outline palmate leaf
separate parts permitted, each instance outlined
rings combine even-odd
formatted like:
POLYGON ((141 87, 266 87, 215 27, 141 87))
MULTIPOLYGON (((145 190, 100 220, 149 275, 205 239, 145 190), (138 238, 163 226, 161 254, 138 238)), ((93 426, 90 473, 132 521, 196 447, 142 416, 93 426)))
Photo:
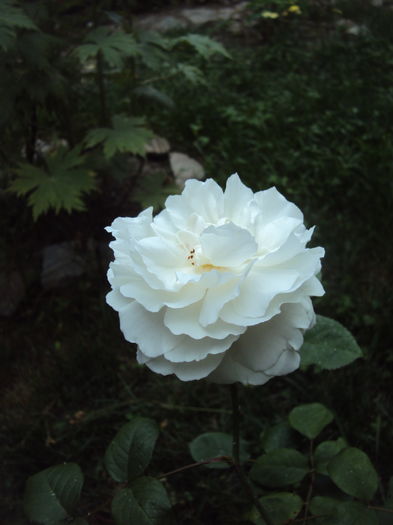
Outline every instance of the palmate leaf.
POLYGON ((22 9, 15 4, 15 2, 7 0, 2 0, 0 3, 0 25, 10 27, 37 30, 37 26, 35 24, 25 13, 22 9))
POLYGON ((126 117, 122 115, 118 115, 113 118, 113 128, 99 128, 91 130, 88 134, 85 140, 87 147, 91 147, 101 143, 103 143, 104 154, 107 158, 111 158, 116 153, 130 153, 145 156, 145 144, 153 137, 153 133, 147 128, 143 126, 145 122, 143 118, 126 117))
POLYGON ((76 210, 80 211, 86 209, 82 200, 83 194, 92 191, 97 186, 94 179, 83 166, 84 159, 80 154, 80 148, 76 148, 68 152, 64 149, 60 149, 53 156, 46 158, 47 170, 27 163, 20 165, 16 171, 17 177, 10 186, 10 190, 21 196, 29 194, 28 203, 32 208, 34 220, 50 209, 54 209, 56 213, 63 209, 69 212, 76 210))
POLYGON ((130 56, 136 56, 139 52, 137 43, 132 35, 119 31, 114 32, 111 28, 101 26, 88 33, 85 38, 84 43, 76 48, 74 52, 79 58, 83 62, 91 58, 96 57, 98 53, 101 53, 105 61, 112 67, 118 68, 122 67, 124 58, 130 56))
POLYGON ((25 29, 36 30, 38 29, 34 22, 27 16, 21 8, 17 6, 13 1, 3 0, 0 3, 0 48, 6 50, 13 42, 16 36, 16 29, 25 29))
POLYGON ((205 35, 193 34, 189 34, 184 36, 177 38, 172 41, 172 47, 179 45, 185 44, 191 46, 199 54, 205 59, 209 59, 212 55, 217 54, 230 58, 230 55, 221 43, 205 35))

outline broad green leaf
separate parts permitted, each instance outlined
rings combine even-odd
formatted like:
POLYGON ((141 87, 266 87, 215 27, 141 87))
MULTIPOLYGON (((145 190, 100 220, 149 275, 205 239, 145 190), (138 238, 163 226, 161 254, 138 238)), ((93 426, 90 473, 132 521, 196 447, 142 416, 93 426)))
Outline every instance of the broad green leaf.
POLYGON ((302 369, 310 365, 315 365, 322 369, 330 370, 339 368, 349 364, 358 358, 362 356, 362 352, 355 339, 347 329, 335 320, 318 315, 316 325, 310 330, 306 332, 304 339, 304 343, 301 349, 302 369))
POLYGON ((54 209, 56 213, 63 209, 68 212, 85 209, 82 199, 83 194, 92 191, 96 186, 96 182, 87 169, 81 166, 85 159, 79 155, 79 147, 67 152, 63 147, 46 159, 47 167, 43 169, 29 164, 21 164, 16 171, 17 177, 9 187, 10 191, 15 192, 19 197, 29 193, 28 203, 32 208, 34 220, 50 209, 54 209))
POLYGON ((306 457, 299 452, 293 449, 282 448, 273 450, 257 459, 250 472, 251 479, 266 487, 280 487, 294 484, 302 480, 308 472, 308 462, 306 457))
POLYGON ((76 518, 76 519, 67 524, 68 525, 89 525, 87 521, 85 519, 81 518, 76 518))
POLYGON ((144 127, 144 119, 140 118, 132 118, 118 115, 113 118, 113 128, 99 128, 91 130, 88 134, 85 140, 87 147, 92 147, 103 142, 104 154, 106 158, 110 158, 116 153, 130 153, 145 156, 145 144, 153 137, 153 133, 148 129, 144 127))
POLYGON ((277 424, 267 428, 263 433, 261 437, 261 444, 264 450, 268 452, 275 449, 282 448, 289 448, 292 443, 292 437, 293 432, 291 428, 286 421, 284 421, 277 424))
POLYGON ((331 498, 317 496, 311 499, 310 510, 313 516, 312 522, 316 525, 378 525, 378 521, 377 516, 374 510, 368 509, 363 503, 352 501, 342 501, 331 498))
POLYGON ((359 449, 353 447, 349 447, 344 449, 329 462, 327 468, 329 475, 335 484, 343 491, 347 494, 366 501, 371 500, 377 490, 378 484, 378 476, 371 462, 366 454, 359 449))
POLYGON ((129 488, 123 488, 116 493, 112 503, 112 513, 117 525, 169 525, 172 521, 170 514, 171 505, 164 487, 161 482, 155 479, 147 477, 141 477, 134 481, 129 488))
POLYGON ((199 54, 205 59, 209 59, 212 55, 217 54, 224 55, 226 58, 230 58, 230 55, 221 43, 205 35, 195 34, 189 34, 178 38, 172 41, 173 46, 185 44, 191 46, 199 54))
POLYGON ((71 515, 79 499, 83 483, 83 475, 78 465, 74 463, 69 463, 48 468, 30 477, 27 481, 24 497, 24 509, 29 520, 47 525, 56 525, 71 515))
POLYGON ((289 415, 289 422, 292 427, 303 435, 310 439, 316 438, 324 428, 327 425, 333 420, 333 413, 323 405, 319 403, 312 403, 310 404, 300 405, 292 410, 289 415))
POLYGON ((123 64, 124 58, 131 56, 136 56, 138 53, 138 45, 133 36, 118 30, 114 32, 111 27, 102 26, 93 30, 87 34, 84 40, 85 43, 77 47, 74 52, 79 58, 83 62, 91 58, 96 57, 100 52, 106 62, 112 67, 121 68, 123 64))
MULTIPOLYGON (((191 455, 195 461, 203 461, 219 457, 221 456, 232 457, 232 447, 233 439, 230 434, 219 432, 209 432, 200 435, 192 441, 189 445, 191 455)), ((223 461, 206 464, 206 467, 218 469, 228 468, 230 466, 227 462, 223 461)), ((242 440, 240 446, 240 458, 242 462, 248 459, 249 455, 246 451, 245 444, 242 440)))
POLYGON ((328 475, 327 466, 328 462, 343 449, 347 447, 347 444, 344 438, 339 437, 337 440, 325 441, 319 444, 315 450, 315 455, 314 453, 316 467, 316 471, 322 474, 328 475))
MULTIPOLYGON (((260 504, 269 517, 273 525, 283 525, 292 521, 298 515, 301 510, 303 505, 303 501, 298 495, 286 492, 282 492, 280 493, 275 493, 264 496, 259 499, 260 504)), ((257 525, 266 525, 266 522, 260 516, 258 510, 254 507, 249 516, 250 521, 251 521, 257 525)))
POLYGON ((318 518, 314 518, 311 523, 313 522, 317 525, 338 525, 338 523, 334 523, 332 520, 337 518, 337 508, 341 501, 336 499, 329 497, 316 496, 311 499, 310 506, 309 510, 313 516, 318 516, 318 518))
POLYGON ((105 465, 108 472, 115 481, 120 482, 128 482, 137 476, 142 474, 150 462, 159 431, 155 422, 147 418, 137 417, 120 429, 106 451, 105 458, 105 465))

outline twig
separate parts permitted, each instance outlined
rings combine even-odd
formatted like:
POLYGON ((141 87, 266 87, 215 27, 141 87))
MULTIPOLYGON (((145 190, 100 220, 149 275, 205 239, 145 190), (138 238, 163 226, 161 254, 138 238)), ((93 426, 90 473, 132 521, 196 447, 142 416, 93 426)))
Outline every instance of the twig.
POLYGON ((232 460, 230 457, 226 456, 221 456, 214 458, 197 462, 190 464, 184 466, 168 472, 163 474, 158 477, 158 479, 163 479, 173 474, 174 474, 193 468, 208 464, 222 462, 226 462, 232 465, 232 460))

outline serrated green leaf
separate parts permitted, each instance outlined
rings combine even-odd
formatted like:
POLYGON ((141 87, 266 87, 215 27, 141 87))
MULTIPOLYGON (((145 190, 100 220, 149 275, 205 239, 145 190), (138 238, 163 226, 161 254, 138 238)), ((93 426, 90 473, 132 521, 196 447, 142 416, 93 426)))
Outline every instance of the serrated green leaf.
POLYGON ((323 429, 327 425, 333 420, 333 413, 323 405, 319 403, 312 403, 295 407, 290 413, 288 418, 290 426, 305 436, 310 439, 316 438, 323 429))
POLYGON ((16 31, 9 27, 3 26, 0 25, 0 48, 4 50, 5 51, 9 49, 14 43, 16 39, 16 31))
POLYGON ((99 128, 91 130, 88 134, 85 140, 87 147, 91 147, 101 143, 103 143, 104 154, 106 158, 110 158, 116 153, 130 153, 145 156, 145 144, 153 137, 153 133, 144 126, 144 119, 140 118, 131 118, 118 115, 113 118, 113 128, 99 128))
POLYGON ((329 475, 334 483, 345 493, 360 499, 367 501, 371 500, 377 490, 378 484, 378 476, 368 456, 361 450, 353 447, 349 447, 344 449, 335 456, 332 459, 328 464, 327 468, 329 475))
POLYGON ((0 48, 7 51, 15 41, 17 35, 16 30, 21 29, 38 30, 38 29, 34 22, 27 16, 23 10, 12 2, 5 0, 0 1, 0 48))
POLYGON ((94 57, 101 53, 105 61, 112 67, 121 68, 123 64, 124 58, 131 56, 136 56, 138 53, 138 45, 133 36, 118 30, 114 32, 110 27, 102 26, 93 30, 87 34, 84 40, 85 43, 77 47, 74 52, 82 62, 94 57))
POLYGON ((298 451, 291 449, 282 448, 273 450, 257 459, 250 472, 251 479, 264 486, 273 488, 291 485, 300 481, 305 477, 308 472, 308 462, 306 457, 298 451))
POLYGON ((193 84, 206 84, 206 80, 203 75, 202 71, 198 67, 191 65, 185 64, 179 63, 181 64, 177 64, 175 71, 176 72, 183 74, 185 78, 193 84))
MULTIPOLYGON (((271 521, 272 525, 284 525, 294 520, 301 510, 303 505, 302 499, 296 494, 285 492, 280 492, 267 495, 259 498, 259 502, 271 521)), ((266 525, 266 522, 260 516, 258 510, 254 507, 248 517, 255 525, 266 525)))
POLYGON ((129 488, 123 488, 116 493, 112 503, 112 513, 117 525, 169 525, 172 521, 170 513, 171 505, 164 487, 161 482, 155 479, 147 477, 143 477, 134 481, 129 488))
POLYGON ((316 468, 316 471, 322 474, 328 475, 327 466, 328 462, 343 449, 347 447, 347 443, 346 440, 340 437, 337 440, 325 441, 321 443, 316 447, 314 455, 316 468))
POLYGON ((136 417, 132 421, 121 428, 107 449, 104 460, 107 471, 116 482, 127 482, 144 472, 151 459, 153 451, 159 432, 156 423, 148 418, 136 417))
POLYGON ((171 42, 173 46, 186 44, 192 47, 199 54, 205 59, 209 59, 212 55, 217 54, 230 58, 230 56, 228 52, 220 42, 216 41, 205 35, 195 34, 189 34, 178 38, 171 42))
POLYGON ((317 496, 311 499, 310 510, 313 516, 312 521, 316 525, 378 525, 378 521, 377 516, 374 510, 368 509, 363 503, 352 501, 342 501, 327 497, 317 496))
POLYGON ((345 366, 362 356, 362 352, 356 341, 350 332, 343 326, 335 320, 322 316, 318 315, 316 325, 310 330, 305 333, 304 343, 301 349, 301 357, 302 369, 310 365, 315 365, 322 369, 331 370, 345 366))
MULTIPOLYGON (((204 461, 222 456, 232 457, 232 449, 233 439, 230 434, 219 432, 209 432, 197 436, 189 445, 191 455, 195 461, 204 461)), ((206 467, 216 469, 224 469, 230 466, 227 462, 223 461, 206 464, 206 467)), ((246 446, 245 442, 241 441, 240 446, 240 460, 243 462, 247 460, 249 456, 246 450, 246 446)))
POLYGON ((28 164, 21 164, 16 171, 17 177, 9 187, 10 191, 15 192, 19 197, 29 193, 28 204, 32 207, 33 215, 35 220, 43 213, 53 208, 56 213, 63 209, 69 212, 76 210, 84 210, 82 195, 89 192, 96 188, 95 180, 86 169, 80 166, 84 162, 84 158, 79 155, 80 147, 67 152, 63 147, 47 159, 47 170, 28 164))
POLYGON ((79 499, 81 490, 83 485, 83 475, 78 465, 74 463, 69 463, 48 468, 30 477, 27 481, 24 499, 24 509, 29 520, 46 525, 57 525, 72 514, 79 499))
POLYGON ((24 11, 13 2, 7 0, 3 0, 0 4, 0 26, 14 27, 19 28, 27 29, 36 30, 38 29, 34 22, 26 15, 24 11))
POLYGON ((275 449, 282 448, 291 448, 290 446, 293 440, 293 432, 291 428, 286 421, 284 421, 277 424, 267 428, 263 433, 261 437, 261 444, 264 450, 268 452, 275 449))

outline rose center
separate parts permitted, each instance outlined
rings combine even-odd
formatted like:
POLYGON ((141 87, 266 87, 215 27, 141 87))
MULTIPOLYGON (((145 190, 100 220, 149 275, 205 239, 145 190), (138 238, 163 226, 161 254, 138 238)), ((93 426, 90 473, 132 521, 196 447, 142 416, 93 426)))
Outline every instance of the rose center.
POLYGON ((195 248, 194 248, 189 251, 189 255, 187 256, 187 260, 191 265, 195 271, 199 273, 206 272, 213 270, 223 270, 226 268, 222 266, 217 266, 212 264, 208 262, 203 262, 207 259, 201 254, 197 254, 195 248))

